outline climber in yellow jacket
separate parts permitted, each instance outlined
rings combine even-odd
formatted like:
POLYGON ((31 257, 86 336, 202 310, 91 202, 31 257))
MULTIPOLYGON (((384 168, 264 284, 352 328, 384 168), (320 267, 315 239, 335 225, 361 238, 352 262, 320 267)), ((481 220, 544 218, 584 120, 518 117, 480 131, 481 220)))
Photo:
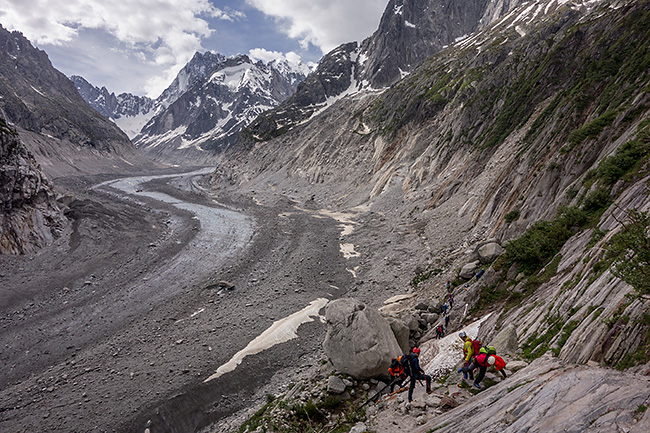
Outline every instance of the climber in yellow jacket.
POLYGON ((474 379, 473 375, 473 371, 470 367, 472 363, 472 358, 474 355, 474 351, 473 342, 465 332, 461 331, 459 334, 460 340, 464 341, 463 354, 463 366, 458 371, 459 373, 463 372, 463 378, 467 379, 469 375, 470 380, 474 379))

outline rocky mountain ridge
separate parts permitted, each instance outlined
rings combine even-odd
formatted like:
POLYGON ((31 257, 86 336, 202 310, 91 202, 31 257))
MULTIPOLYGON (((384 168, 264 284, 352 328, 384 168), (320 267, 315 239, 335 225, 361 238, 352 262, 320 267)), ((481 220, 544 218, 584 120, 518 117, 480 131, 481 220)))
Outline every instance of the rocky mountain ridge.
POLYGON ((109 92, 105 87, 99 88, 86 81, 83 77, 75 76, 70 77, 84 100, 105 117, 113 121, 132 139, 139 134, 143 127, 153 117, 165 109, 174 102, 191 86, 208 75, 213 69, 226 60, 225 56, 209 52, 196 52, 192 59, 182 68, 169 86, 155 99, 144 96, 139 96, 128 93, 122 93, 118 95, 109 92))
POLYGON ((419 0, 413 1, 391 0, 387 6, 377 30, 360 44, 354 42, 343 44, 323 57, 317 68, 297 90, 295 94, 276 109, 265 113, 247 128, 247 137, 261 142, 281 134, 327 108, 337 100, 348 95, 362 90, 381 91, 408 75, 426 59, 451 44, 485 28, 522 4, 523 0, 503 1, 476 0, 461 2, 446 0, 419 0))
POLYGON ((97 88, 81 77, 71 77, 83 98, 100 113, 114 122, 133 139, 134 143, 150 157, 161 161, 174 162, 189 160, 195 163, 214 160, 216 153, 236 142, 240 130, 261 113, 276 106, 294 92, 297 84, 303 80, 309 71, 307 65, 291 63, 287 60, 274 60, 267 63, 252 60, 244 55, 229 57, 209 52, 197 52, 187 65, 181 69, 172 83, 154 100, 125 93, 116 96, 104 88, 97 88))
POLYGON ((122 93, 118 95, 109 92, 106 87, 98 88, 89 83, 82 77, 74 75, 70 77, 84 100, 92 107, 105 117, 115 123, 132 139, 153 114, 154 106, 155 102, 151 98, 138 96, 127 93, 122 93))
POLYGON ((142 161, 125 134, 85 103, 70 80, 52 66, 46 53, 33 47, 29 41, 19 32, 9 32, 0 27, 0 95, 0 108, 9 126, 16 129, 22 142, 39 162, 43 170, 52 177, 65 173, 80 173, 106 169, 111 164, 106 164, 107 159, 116 167, 129 171, 133 165, 125 160, 142 161))
POLYGON ((154 116, 134 139, 135 145, 149 156, 155 159, 172 161, 188 159, 195 162, 204 162, 214 160, 216 154, 236 142, 240 131, 261 113, 276 106, 294 92, 298 83, 304 79, 307 70, 305 65, 294 65, 285 60, 275 60, 265 64, 260 61, 254 62, 245 54, 224 59, 211 69, 206 76, 190 84, 186 84, 187 90, 174 93, 178 98, 154 116))

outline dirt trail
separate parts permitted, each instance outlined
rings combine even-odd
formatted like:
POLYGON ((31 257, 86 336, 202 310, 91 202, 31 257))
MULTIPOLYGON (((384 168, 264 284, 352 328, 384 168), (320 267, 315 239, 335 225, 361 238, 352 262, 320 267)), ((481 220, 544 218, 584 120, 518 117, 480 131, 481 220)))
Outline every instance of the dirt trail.
POLYGON ((319 363, 325 326, 317 320, 300 326, 297 338, 246 357, 235 370, 207 383, 202 382, 276 321, 304 308, 317 298, 336 298, 346 292, 353 282, 339 247, 340 228, 334 220, 318 218, 278 196, 273 205, 259 206, 248 200, 209 196, 202 190, 199 175, 162 178, 136 186, 124 192, 124 181, 89 190, 99 179, 67 179, 64 184, 77 198, 69 209, 70 229, 56 243, 33 256, 0 257, 0 334, 2 374, 0 378, 0 431, 143 431, 150 420, 153 431, 193 431, 248 405, 253 394, 275 375, 295 374, 295 366, 319 363), (235 290, 223 290, 217 283, 223 279, 235 285, 235 290))

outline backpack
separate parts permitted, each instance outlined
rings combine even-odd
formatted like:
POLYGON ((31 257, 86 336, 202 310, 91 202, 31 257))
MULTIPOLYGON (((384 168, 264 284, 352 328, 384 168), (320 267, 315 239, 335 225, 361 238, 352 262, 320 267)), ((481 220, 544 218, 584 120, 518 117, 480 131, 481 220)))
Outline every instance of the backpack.
POLYGON ((495 360, 494 368, 498 371, 502 370, 506 366, 506 362, 499 356, 494 356, 495 360))
POLYGON ((487 361, 489 356, 485 351, 478 354, 475 359, 477 364, 483 367, 489 367, 489 365, 487 361))
POLYGON ((409 377, 411 373, 411 354, 405 354, 407 355, 402 355, 397 358, 397 360, 401 365, 404 369, 404 371, 409 377))
POLYGON ((482 348, 482 343, 477 339, 473 340, 472 339, 473 355, 473 356, 477 356, 479 353, 481 346, 482 348))
POLYGON ((497 353, 496 348, 492 346, 488 346, 486 347, 488 355, 496 355, 497 353))
POLYGON ((404 368, 401 363, 397 358, 393 358, 390 365, 389 370, 388 369, 390 375, 395 376, 401 376, 404 372, 404 368))

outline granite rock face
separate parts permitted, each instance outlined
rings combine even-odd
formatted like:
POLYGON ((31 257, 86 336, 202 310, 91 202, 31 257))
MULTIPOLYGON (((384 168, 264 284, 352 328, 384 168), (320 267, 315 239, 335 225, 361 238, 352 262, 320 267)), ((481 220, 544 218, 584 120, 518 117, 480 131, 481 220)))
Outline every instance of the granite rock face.
POLYGON ((2 209, 0 216, 0 254, 21 254, 33 251, 48 244, 61 233, 66 223, 66 219, 56 203, 55 196, 50 184, 41 171, 37 163, 20 141, 16 132, 7 127, 4 121, 0 119, 0 205, 2 209))

